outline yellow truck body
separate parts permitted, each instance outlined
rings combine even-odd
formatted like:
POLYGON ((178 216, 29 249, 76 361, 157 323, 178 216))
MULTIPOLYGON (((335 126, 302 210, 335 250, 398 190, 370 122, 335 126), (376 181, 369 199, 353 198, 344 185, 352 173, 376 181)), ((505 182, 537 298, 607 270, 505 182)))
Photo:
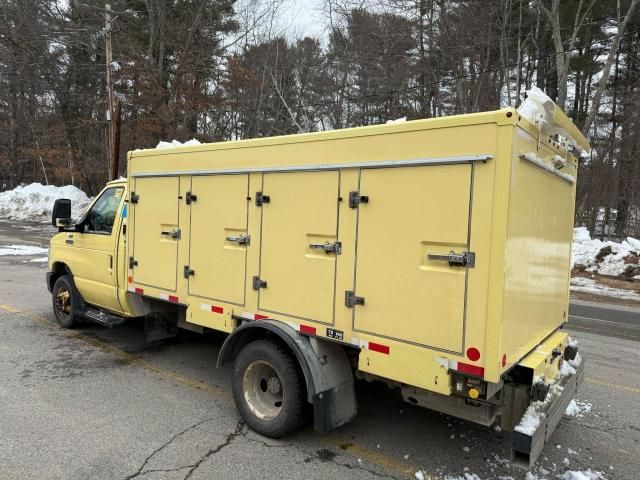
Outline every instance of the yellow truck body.
MULTIPOLYGON (((550 338, 549 351, 567 348, 567 334, 558 331, 567 319, 577 160, 565 143, 559 143, 512 108, 497 111, 308 134, 129 152, 128 180, 109 184, 107 188, 124 188, 115 226, 104 247, 111 255, 94 251, 85 259, 109 281, 95 281, 74 273, 77 288, 88 303, 123 316, 140 316, 140 298, 172 303, 183 309, 185 324, 231 333, 243 323, 268 319, 286 324, 304 336, 332 342, 353 350, 360 375, 383 379, 410 391, 487 398, 504 381, 504 376, 550 338), (476 380, 461 387, 456 375, 476 380)), ((82 233, 62 232, 52 240, 50 271, 63 262, 76 271, 78 245, 69 245, 69 235, 81 242, 82 233)), ((573 126, 560 111, 554 121, 569 130, 573 126)), ((585 139, 572 129, 573 138, 588 149, 585 139)))

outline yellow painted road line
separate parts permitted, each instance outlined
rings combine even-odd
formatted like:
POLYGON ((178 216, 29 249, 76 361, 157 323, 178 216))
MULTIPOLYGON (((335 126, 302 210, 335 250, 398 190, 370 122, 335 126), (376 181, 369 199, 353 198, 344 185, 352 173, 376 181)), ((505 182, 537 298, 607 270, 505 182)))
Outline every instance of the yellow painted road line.
MULTIPOLYGON (((354 443, 339 435, 327 434, 322 436, 323 441, 336 447, 343 451, 351 453, 351 455, 377 465, 381 466, 387 470, 396 472, 408 478, 415 478, 415 473, 420 469, 404 461, 404 463, 380 453, 354 443)), ((423 471, 424 478, 428 480, 435 480, 441 477, 436 477, 423 471)))
MULTIPOLYGON (((16 314, 23 318, 30 320, 69 338, 77 340, 91 346, 99 351, 110 354, 128 364, 136 366, 160 375, 181 385, 202 391, 216 398, 231 401, 232 397, 230 393, 220 388, 215 387, 153 364, 137 356, 133 355, 100 340, 86 336, 77 331, 64 329, 43 316, 19 309, 11 305, 0 304, 0 310, 16 314)), ((420 469, 355 443, 351 440, 337 435, 320 435, 321 440, 356 457, 364 460, 407 478, 413 478, 416 471, 420 469)), ((436 480, 440 477, 429 474, 423 471, 425 479, 436 480)))
POLYGON ((15 313, 22 317, 33 321, 62 335, 82 342, 93 347, 98 350, 112 355, 128 364, 135 365, 144 369, 161 375, 166 378, 174 381, 179 384, 204 391, 215 397, 222 398, 229 401, 232 398, 229 392, 217 387, 212 386, 150 363, 138 356, 130 354, 116 347, 114 347, 102 341, 84 335, 76 331, 63 329, 43 316, 20 310, 10 305, 0 304, 0 309, 4 310, 11 313, 15 313))
POLYGON ((603 386, 616 390, 629 392, 637 394, 640 394, 640 388, 633 387, 625 385, 615 384, 592 378, 587 378, 586 381, 590 383, 598 385, 603 386))

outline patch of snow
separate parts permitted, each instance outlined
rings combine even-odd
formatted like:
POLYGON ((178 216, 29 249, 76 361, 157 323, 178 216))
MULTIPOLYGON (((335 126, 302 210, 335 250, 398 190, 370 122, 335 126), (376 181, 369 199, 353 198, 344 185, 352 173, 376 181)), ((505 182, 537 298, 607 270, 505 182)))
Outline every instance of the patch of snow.
POLYGON ((525 480, 539 480, 539 477, 531 472, 529 471, 526 473, 525 480))
POLYGON ((614 297, 627 300, 636 300, 640 301, 640 294, 633 291, 614 288, 599 284, 593 279, 581 277, 573 277, 571 280, 571 290, 605 296, 614 297))
POLYGON ((559 371, 559 374, 561 378, 576 374, 576 369, 569 364, 569 362, 563 361, 561 367, 559 371))
POLYGON ((407 117, 406 116, 395 119, 391 119, 386 121, 386 124, 403 123, 407 121, 407 117))
POLYGON ((469 451, 470 453, 470 447, 466 446, 462 447, 462 449, 463 451, 468 453, 469 451))
POLYGON ((627 236, 626 241, 632 248, 636 249, 636 251, 640 252, 640 240, 636 239, 632 237, 628 237, 627 236))
POLYGON ((463 476, 452 476, 448 475, 444 477, 444 480, 481 480, 479 476, 473 473, 464 473, 463 476))
POLYGON ((184 142, 184 143, 174 139, 170 142, 164 141, 160 141, 155 148, 158 149, 172 148, 186 146, 192 146, 202 144, 196 139, 192 139, 184 142))
POLYGON ((423 471, 416 471, 414 475, 417 480, 425 480, 425 476, 423 471))
POLYGON ((537 410, 536 405, 530 405, 527 409, 524 415, 514 430, 527 435, 533 435, 539 426, 541 422, 541 418, 544 414, 537 410))
POLYGON ((591 241, 591 238, 589 230, 585 227, 577 227, 575 228, 574 229, 573 238, 573 242, 576 243, 581 243, 589 241, 591 241))
POLYGON ((29 260, 29 262, 38 263, 44 263, 48 262, 48 257, 39 257, 41 258, 36 258, 29 260))
POLYGON ((607 480, 603 473, 598 471, 593 471, 589 469, 583 471, 573 471, 569 470, 557 478, 563 480, 607 480))
POLYGON ((47 253, 47 249, 41 247, 26 245, 16 245, 0 246, 0 256, 16 256, 39 255, 45 253, 47 253))
POLYGON ((569 360, 568 362, 572 367, 577 368, 579 367, 582 362, 582 358, 579 352, 577 352, 575 357, 573 360, 569 360))
MULTIPOLYGON (((592 408, 592 404, 587 402, 582 402, 572 399, 565 412, 565 415, 572 417, 581 418, 590 413, 592 408)), ((570 449, 569 449, 569 453, 577 453, 570 449)))
POLYGON ((49 185, 43 185, 38 182, 23 186, 19 186, 14 189, 0 193, 0 218, 15 221, 50 221, 53 205, 56 199, 67 198, 72 201, 72 218, 78 218, 86 208, 91 200, 81 189, 71 185, 60 187, 49 185))
POLYGON ((408 460, 410 457, 410 455, 408 454, 406 454, 402 457, 406 460, 408 460))

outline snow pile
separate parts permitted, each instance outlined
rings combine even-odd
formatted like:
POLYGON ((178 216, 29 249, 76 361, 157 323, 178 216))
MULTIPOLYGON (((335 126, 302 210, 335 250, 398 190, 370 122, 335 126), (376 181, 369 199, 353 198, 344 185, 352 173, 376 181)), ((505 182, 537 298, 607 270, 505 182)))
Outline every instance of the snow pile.
POLYGON ((640 252, 640 240, 630 237, 620 243, 609 241, 603 242, 597 239, 591 239, 589 232, 585 227, 574 228, 572 256, 572 268, 578 267, 590 272, 611 276, 620 276, 624 274, 630 275, 636 269, 640 269, 638 262, 638 256, 640 252))
POLYGON ((77 219, 89 203, 90 199, 83 191, 76 187, 71 185, 60 187, 49 185, 45 186, 39 183, 34 183, 24 186, 19 186, 14 189, 0 193, 0 219, 20 221, 50 221, 54 200, 61 198, 67 198, 72 200, 72 217, 77 219))
POLYGON ((15 245, 0 246, 0 256, 24 256, 39 255, 47 252, 46 248, 28 245, 17 245, 13 244, 15 245))
POLYGON ((565 415, 571 417, 581 418, 590 413, 592 408, 592 404, 587 402, 582 402, 572 399, 565 412, 565 415))
POLYGON ((633 291, 614 288, 599 284, 595 280, 582 277, 573 277, 571 280, 571 290, 606 296, 615 297, 627 300, 635 300, 640 301, 640 294, 633 291))
POLYGON ((189 146, 199 145, 202 143, 195 139, 189 140, 183 143, 175 139, 170 142, 164 141, 160 141, 155 148, 158 149, 172 148, 176 147, 189 146))
POLYGON ((598 471, 593 471, 588 469, 585 471, 574 471, 570 470, 566 471, 563 475, 557 477, 562 480, 607 480, 603 473, 598 471))

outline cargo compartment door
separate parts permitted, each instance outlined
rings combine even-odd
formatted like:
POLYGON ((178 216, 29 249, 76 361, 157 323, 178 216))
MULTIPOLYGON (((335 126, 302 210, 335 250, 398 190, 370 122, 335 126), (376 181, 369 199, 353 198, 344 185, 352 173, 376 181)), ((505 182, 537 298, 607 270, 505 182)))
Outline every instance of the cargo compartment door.
POLYGON ((248 175, 217 175, 215 176, 193 176, 191 190, 198 200, 191 203, 190 252, 189 262, 190 268, 194 270, 194 275, 189 277, 189 294, 243 306, 245 302, 246 256, 248 247, 254 239, 247 232, 248 175))
POLYGON ((259 288, 259 310, 330 324, 334 322, 336 256, 340 253, 337 228, 338 220, 340 174, 336 170, 315 172, 273 173, 263 175, 263 195, 269 199, 262 206, 262 226, 260 279, 264 286, 259 288))
POLYGON ((470 164, 446 165, 361 170, 360 195, 368 197, 368 203, 360 203, 358 214, 355 295, 364 298, 364 305, 354 305, 354 330, 451 352, 461 352, 463 345, 467 267, 449 263, 447 255, 451 252, 461 254, 468 251, 468 241, 472 168, 470 164))
POLYGON ((136 202, 131 205, 133 216, 133 257, 137 263, 133 270, 133 278, 135 283, 172 291, 176 291, 178 242, 180 238, 178 209, 179 205, 179 177, 149 177, 147 178, 136 178, 132 193, 137 196, 136 202))

